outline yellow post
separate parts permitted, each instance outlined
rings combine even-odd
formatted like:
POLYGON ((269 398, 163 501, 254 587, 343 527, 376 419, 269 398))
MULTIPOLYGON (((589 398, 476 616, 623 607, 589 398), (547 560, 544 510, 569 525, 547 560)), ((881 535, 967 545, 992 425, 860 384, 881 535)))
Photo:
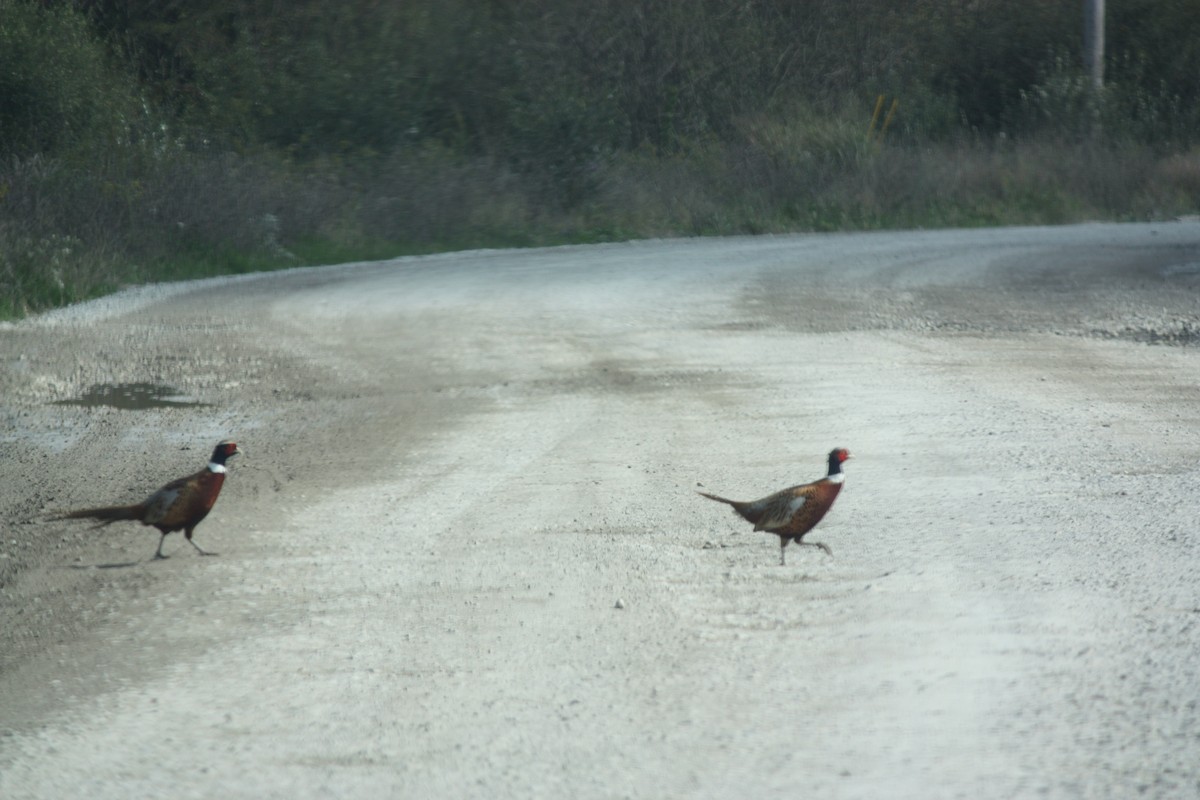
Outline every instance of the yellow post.
POLYGON ((898 107, 898 99, 894 99, 892 104, 880 130, 878 140, 882 142, 887 129, 891 123, 894 117, 898 107))
POLYGON ((868 141, 872 138, 878 118, 880 114, 885 98, 883 94, 880 94, 877 99, 869 127, 867 137, 868 141))

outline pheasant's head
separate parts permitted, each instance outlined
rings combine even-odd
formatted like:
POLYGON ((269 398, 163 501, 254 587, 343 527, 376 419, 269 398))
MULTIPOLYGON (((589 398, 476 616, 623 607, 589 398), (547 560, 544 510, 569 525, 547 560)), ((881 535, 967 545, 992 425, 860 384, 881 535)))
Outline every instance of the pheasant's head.
POLYGON ((235 442, 231 440, 224 440, 219 443, 214 450, 211 459, 212 464, 224 465, 227 459, 231 458, 240 454, 241 452, 235 442))

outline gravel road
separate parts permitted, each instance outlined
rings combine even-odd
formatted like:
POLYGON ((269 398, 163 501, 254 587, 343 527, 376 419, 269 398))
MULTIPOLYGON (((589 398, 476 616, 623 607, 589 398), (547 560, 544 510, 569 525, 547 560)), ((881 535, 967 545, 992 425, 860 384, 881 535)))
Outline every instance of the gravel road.
POLYGON ((657 797, 995 798, 1200 796, 1200 350, 1200 222, 1158 224, 685 240, 452 254, 136 289, 0 329, 0 798, 657 797), (100 530, 47 518, 61 509, 139 500, 167 480, 200 469, 216 441, 229 436, 244 450, 196 541, 221 556, 202 559, 176 534, 154 562, 157 532, 127 522, 100 530), (832 446, 854 452, 840 499, 814 535, 834 552, 792 548, 781 568, 777 544, 694 490, 747 499, 820 476, 832 446), (133 410, 70 403, 93 386, 133 383, 171 386, 185 405, 133 410))

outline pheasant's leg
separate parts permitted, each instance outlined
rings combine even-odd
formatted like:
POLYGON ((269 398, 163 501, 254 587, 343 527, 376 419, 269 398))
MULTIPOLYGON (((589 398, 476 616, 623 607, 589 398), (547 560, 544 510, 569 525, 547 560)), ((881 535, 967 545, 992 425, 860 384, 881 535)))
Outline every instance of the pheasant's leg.
POLYGON ((199 545, 194 542, 192 538, 192 530, 185 530, 185 536, 188 542, 203 556, 213 556, 218 555, 214 552, 206 551, 199 547, 199 545))
POLYGON ((797 543, 806 546, 811 546, 819 548, 823 550, 827 555, 832 556, 832 552, 830 548, 823 543, 819 542, 805 542, 801 541, 797 543))
POLYGON ((780 545, 780 566, 786 566, 785 555, 785 549, 790 540, 786 537, 780 537, 781 544, 780 545))
POLYGON ((166 537, 167 533, 162 533, 160 536, 160 541, 155 555, 155 559, 165 559, 168 557, 162 554, 162 547, 166 537))

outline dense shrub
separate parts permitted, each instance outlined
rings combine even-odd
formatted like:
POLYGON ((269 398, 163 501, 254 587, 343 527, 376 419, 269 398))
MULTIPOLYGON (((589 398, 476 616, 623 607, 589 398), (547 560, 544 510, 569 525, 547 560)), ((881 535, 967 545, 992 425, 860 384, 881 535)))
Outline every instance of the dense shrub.
POLYGON ((18 0, 0 0, 0 156, 18 156, 115 146, 128 141, 132 120, 137 114, 136 89, 127 78, 111 68, 104 46, 83 18, 65 9, 41 6, 18 0))

